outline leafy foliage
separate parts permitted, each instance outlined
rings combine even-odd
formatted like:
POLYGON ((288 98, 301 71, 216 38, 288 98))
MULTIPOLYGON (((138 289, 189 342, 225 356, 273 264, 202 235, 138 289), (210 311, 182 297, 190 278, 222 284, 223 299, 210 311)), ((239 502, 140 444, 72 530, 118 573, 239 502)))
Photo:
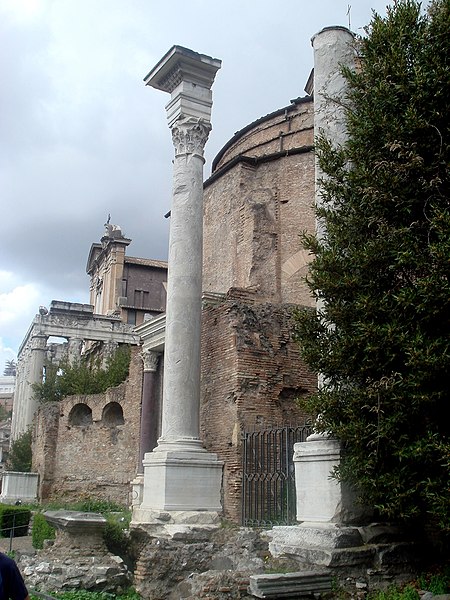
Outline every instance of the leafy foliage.
POLYGON ((318 311, 298 311, 297 334, 303 357, 314 370, 323 374, 323 386, 306 404, 306 409, 318 416, 318 430, 328 431, 342 441, 346 452, 336 475, 354 485, 364 501, 376 506, 385 517, 407 520, 432 516, 444 531, 450 532, 450 448, 448 420, 450 357, 450 230, 449 173, 450 145, 448 107, 450 92, 450 0, 435 0, 425 14, 416 0, 397 0, 384 18, 375 14, 359 46, 361 67, 357 72, 344 71, 348 84, 348 96, 345 100, 349 140, 343 147, 334 147, 332 141, 322 137, 317 142, 318 161, 325 175, 320 183, 323 202, 316 215, 325 225, 324 237, 304 236, 304 244, 314 255, 308 283, 318 302, 318 311))
POLYGON ((437 571, 434 572, 421 574, 416 582, 416 586, 423 590, 427 590, 436 595, 448 594, 450 591, 450 565, 445 565, 437 571))
POLYGON ((16 363, 17 362, 13 359, 9 360, 6 360, 3 375, 6 376, 15 376, 17 367, 16 363))
POLYGON ((0 504, 0 537, 10 538, 11 537, 19 537, 27 535, 31 514, 31 510, 22 506, 0 504))
POLYGON ((11 411, 6 410, 6 408, 2 405, 0 405, 0 422, 5 420, 11 417, 11 411))
POLYGON ((8 471, 27 472, 31 472, 32 458, 32 438, 31 429, 29 429, 12 442, 6 463, 6 468, 8 471))
POLYGON ((34 395, 40 402, 57 401, 69 395, 102 393, 108 388, 117 386, 125 380, 128 375, 130 359, 130 346, 120 346, 111 358, 109 357, 105 368, 101 368, 98 360, 94 361, 83 359, 71 364, 67 359, 61 361, 59 365, 46 364, 44 381, 33 386, 34 395))
POLYGON ((128 563, 128 556, 130 553, 130 539, 128 534, 128 530, 131 519, 131 514, 128 510, 127 512, 113 513, 104 514, 107 521, 104 532, 104 536, 105 543, 108 549, 112 554, 121 556, 128 563))
POLYGON ((42 513, 36 512, 33 517, 32 532, 32 544, 35 549, 42 549, 45 540, 51 539, 55 539, 55 528, 49 524, 42 513))

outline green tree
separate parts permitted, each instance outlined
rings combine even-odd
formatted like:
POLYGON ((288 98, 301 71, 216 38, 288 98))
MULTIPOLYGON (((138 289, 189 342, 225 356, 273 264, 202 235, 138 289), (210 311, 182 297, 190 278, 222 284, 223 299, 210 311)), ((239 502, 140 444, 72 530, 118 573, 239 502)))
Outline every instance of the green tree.
POLYGON ((318 429, 330 432, 342 441, 345 452, 336 476, 353 484, 364 501, 376 506, 385 517, 407 520, 433 517, 444 531, 450 532, 450 448, 448 418, 450 387, 450 232, 449 171, 450 145, 448 107, 450 95, 450 0, 435 0, 425 13, 414 0, 397 0, 384 17, 375 14, 358 48, 361 64, 357 72, 344 71, 349 91, 344 101, 349 139, 342 148, 323 137, 317 140, 318 159, 325 176, 320 183, 323 205, 316 211, 326 228, 325 237, 304 236, 305 246, 315 255, 307 282, 321 307, 316 311, 298 311, 297 334, 303 357, 315 371, 323 374, 323 386, 305 407, 318 418, 318 429))
POLYGON ((130 359, 130 346, 121 346, 116 351, 107 361, 105 368, 101 368, 98 361, 83 358, 76 362, 71 364, 66 360, 61 361, 58 365, 48 364, 45 368, 45 376, 43 382, 33 385, 34 397, 41 402, 58 401, 69 395, 82 394, 94 394, 103 392, 110 387, 115 387, 124 381, 128 375, 130 359))
POLYGON ((11 411, 6 410, 6 408, 2 405, 0 405, 0 422, 7 420, 11 415, 11 411))
POLYGON ((6 360, 3 375, 6 376, 15 376, 16 374, 16 370, 17 366, 15 360, 13 359, 11 360, 6 360))
POLYGON ((27 472, 31 472, 32 458, 32 443, 31 430, 29 429, 19 436, 16 440, 12 442, 6 464, 7 471, 27 472))

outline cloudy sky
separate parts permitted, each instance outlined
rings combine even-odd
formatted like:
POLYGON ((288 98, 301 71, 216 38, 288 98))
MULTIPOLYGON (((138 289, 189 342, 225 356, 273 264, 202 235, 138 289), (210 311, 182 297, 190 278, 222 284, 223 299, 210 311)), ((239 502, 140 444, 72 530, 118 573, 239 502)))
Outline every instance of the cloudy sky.
POLYGON ((311 36, 326 25, 349 25, 359 33, 370 20, 373 9, 384 15, 388 0, 282 0, 170 0, 0 0, 0 204, 3 224, 0 246, 0 375, 6 359, 13 358, 39 305, 49 305, 52 299, 88 302, 88 279, 85 269, 90 244, 100 240, 108 214, 132 240, 129 255, 166 259, 169 221, 163 215, 170 209, 172 144, 164 109, 168 95, 143 85, 142 79, 174 43, 223 60, 214 85, 213 129, 206 150, 205 178, 210 174, 211 160, 232 135, 247 124, 301 96, 312 65, 311 36))

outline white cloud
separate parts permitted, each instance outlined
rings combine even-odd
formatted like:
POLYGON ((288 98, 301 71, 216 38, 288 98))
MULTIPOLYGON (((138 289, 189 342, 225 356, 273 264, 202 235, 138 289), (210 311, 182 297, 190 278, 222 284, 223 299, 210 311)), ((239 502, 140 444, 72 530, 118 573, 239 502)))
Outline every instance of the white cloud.
POLYGON ((43 7, 41 0, 3 0, 1 4, 1 12, 2 12, 17 21, 26 21, 34 18, 42 11, 43 7))
POLYGON ((11 273, 7 271, 0 271, 0 345, 1 355, 7 354, 8 359, 13 358, 21 341, 27 330, 32 318, 37 311, 39 300, 42 296, 42 291, 33 283, 18 284, 16 277, 11 273))

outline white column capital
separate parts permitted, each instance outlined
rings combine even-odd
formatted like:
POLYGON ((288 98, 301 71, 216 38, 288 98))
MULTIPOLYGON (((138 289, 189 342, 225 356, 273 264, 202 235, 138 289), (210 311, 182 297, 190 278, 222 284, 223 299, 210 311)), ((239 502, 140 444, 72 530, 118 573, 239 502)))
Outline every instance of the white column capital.
POLYGON ((194 154, 203 157, 203 151, 211 130, 211 123, 202 118, 190 117, 181 114, 171 127, 173 144, 175 148, 175 152, 177 156, 183 154, 194 154))
POLYGON ((37 334, 39 335, 34 335, 31 340, 31 349, 34 350, 46 350, 46 348, 48 336, 44 334, 37 334))
POLYGON ((144 372, 156 372, 157 370, 160 354, 151 350, 146 350, 141 352, 140 356, 143 362, 144 368, 143 366, 144 372))

